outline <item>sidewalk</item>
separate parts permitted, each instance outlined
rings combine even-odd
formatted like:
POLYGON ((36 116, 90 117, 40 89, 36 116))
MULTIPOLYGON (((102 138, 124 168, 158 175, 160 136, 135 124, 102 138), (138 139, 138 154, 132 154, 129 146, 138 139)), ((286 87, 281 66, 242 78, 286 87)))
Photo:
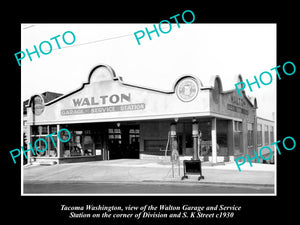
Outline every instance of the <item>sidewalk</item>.
POLYGON ((174 173, 175 177, 172 176, 172 165, 168 160, 139 159, 119 159, 121 160, 99 161, 78 163, 62 164, 50 166, 27 166, 23 168, 24 180, 25 183, 43 182, 44 183, 51 182, 82 183, 91 182, 95 183, 112 182, 155 182, 172 183, 190 185, 197 183, 206 184, 231 185, 242 185, 261 186, 274 188, 275 165, 263 164, 254 164, 251 168, 248 163, 243 165, 240 173, 234 163, 227 163, 223 165, 210 166, 205 163, 202 164, 202 174, 206 179, 198 181, 198 175, 189 175, 189 179, 181 180, 183 173, 183 163, 180 164, 180 177, 176 166, 174 173))

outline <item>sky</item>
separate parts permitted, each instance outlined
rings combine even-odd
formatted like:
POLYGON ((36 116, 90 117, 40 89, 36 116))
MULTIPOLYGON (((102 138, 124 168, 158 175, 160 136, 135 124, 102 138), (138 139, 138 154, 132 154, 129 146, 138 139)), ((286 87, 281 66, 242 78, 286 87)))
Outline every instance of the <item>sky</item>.
MULTIPOLYGON (((133 34, 140 30, 153 30, 153 23, 121 24, 21 24, 21 52, 26 49, 30 52, 34 51, 34 45, 38 47, 41 42, 48 41, 52 44, 53 49, 51 53, 47 55, 40 54, 40 59, 34 53, 31 62, 27 55, 21 62, 21 100, 24 101, 33 95, 49 91, 66 94, 81 87, 82 83, 87 82, 88 74, 93 67, 99 64, 106 64, 111 66, 118 76, 122 76, 123 82, 161 90, 170 91, 175 81, 181 76, 188 74, 198 77, 204 85, 209 85, 210 76, 220 75, 224 91, 234 89, 237 75, 241 74, 244 80, 254 81, 254 75, 258 77, 264 71, 269 71, 273 76, 273 82, 268 86, 261 85, 260 89, 253 85, 253 93, 246 88, 246 94, 257 98, 258 107, 257 115, 264 118, 272 119, 272 113, 276 111, 276 78, 275 71, 269 70, 276 66, 276 24, 188 24, 182 22, 179 29, 175 22, 172 26, 172 30, 166 34, 160 33, 159 38, 155 33, 151 33, 152 41, 146 36, 140 40, 139 46, 133 34), (67 31, 72 31, 76 38, 72 45, 66 45, 62 39, 62 35, 67 31), (61 47, 59 50, 54 40, 49 39, 58 35, 60 35, 57 39, 61 47)), ((70 35, 64 36, 68 42, 73 41, 70 35)), ((43 50, 47 53, 47 44, 43 44, 43 50)), ((168 30, 168 24, 161 29, 168 30)))

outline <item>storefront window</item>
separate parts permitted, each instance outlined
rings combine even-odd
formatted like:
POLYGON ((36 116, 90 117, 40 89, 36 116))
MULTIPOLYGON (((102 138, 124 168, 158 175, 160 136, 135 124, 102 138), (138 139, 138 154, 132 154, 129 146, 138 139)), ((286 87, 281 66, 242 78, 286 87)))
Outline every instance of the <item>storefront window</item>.
POLYGON ((247 125, 248 135, 247 133, 248 143, 248 147, 253 147, 254 145, 254 135, 253 128, 254 124, 252 123, 248 123, 247 125))
POLYGON ((270 126, 270 143, 273 143, 274 141, 274 127, 272 126, 270 126))
POLYGON ((165 151, 167 144, 167 140, 144 140, 144 146, 145 152, 160 152, 165 151))
POLYGON ((32 135, 34 136, 35 135, 39 135, 39 133, 38 126, 32 126, 32 135))
POLYGON ((242 142, 242 122, 238 121, 234 121, 234 155, 238 155, 243 153, 242 145, 241 140, 242 142))
POLYGON ((39 152, 43 150, 44 150, 46 146, 45 147, 45 142, 41 141, 38 141, 38 142, 35 141, 39 139, 39 138, 43 138, 42 137, 38 135, 39 136, 33 136, 32 139, 32 144, 33 142, 32 146, 35 148, 37 147, 40 151, 35 150, 36 156, 46 156, 47 152, 47 150, 42 152, 39 152), (36 143, 35 147, 34 144, 35 142, 36 143))
POLYGON ((234 131, 237 132, 241 132, 242 130, 242 122, 236 121, 234 121, 234 131))
POLYGON ((88 133, 84 135, 83 138, 83 154, 88 156, 92 156, 93 154, 94 147, 94 143, 93 139, 91 135, 88 134, 91 132, 85 132, 88 133))
POLYGON ((48 141, 49 155, 51 157, 57 157, 57 135, 52 135, 52 137, 56 145, 56 148, 54 145, 50 137, 48 137, 48 141), (49 144, 50 142, 50 146, 49 144))
POLYGON ((95 137, 93 137, 97 134, 93 131, 89 129, 81 129, 78 127, 73 127, 69 125, 67 129, 70 131, 71 135, 71 140, 65 143, 61 143, 62 152, 62 156, 65 157, 94 156, 95 154, 95 137))
POLYGON ((48 127, 50 126, 39 126, 39 130, 41 130, 41 134, 48 134, 48 127))
POLYGON ((110 143, 116 143, 120 144, 122 143, 121 136, 121 130, 119 129, 108 129, 108 136, 110 143))
POLYGON ((129 144, 134 144, 140 141, 139 129, 130 129, 129 132, 129 144))
POLYGON ((55 133, 53 132, 57 133, 57 126, 55 125, 51 125, 49 126, 50 130, 50 133, 55 133))
POLYGON ((268 125, 265 125, 265 131, 264 129, 265 137, 265 143, 263 144, 268 145, 269 143, 269 132, 268 125))
POLYGON ((227 138, 228 130, 228 121, 226 120, 218 120, 217 123, 217 152, 218 156, 227 156, 229 155, 228 148, 228 136, 227 138))
MULTIPOLYGON (((35 142, 35 141, 40 138, 46 140, 47 144, 47 150, 43 151, 44 152, 35 151, 37 157, 56 157, 57 155, 57 134, 56 129, 57 131, 56 125, 40 125, 38 126, 32 126, 32 131, 31 142, 33 146, 35 142), (54 133, 55 131, 55 134, 51 135, 55 144, 55 147, 50 137, 45 137, 48 136, 50 134, 54 133)), ((45 142, 40 140, 36 143, 36 147, 40 150, 42 151, 46 146, 45 142)))
POLYGON ((257 124, 257 142, 258 146, 262 146, 262 124, 257 124))
MULTIPOLYGON (((201 146, 200 155, 203 156, 211 156, 212 154, 212 150, 211 133, 211 122, 209 121, 203 121, 199 122, 199 128, 201 132, 201 137, 202 141, 201 142, 201 146)), ((191 135, 191 147, 193 146, 192 137, 191 135)))

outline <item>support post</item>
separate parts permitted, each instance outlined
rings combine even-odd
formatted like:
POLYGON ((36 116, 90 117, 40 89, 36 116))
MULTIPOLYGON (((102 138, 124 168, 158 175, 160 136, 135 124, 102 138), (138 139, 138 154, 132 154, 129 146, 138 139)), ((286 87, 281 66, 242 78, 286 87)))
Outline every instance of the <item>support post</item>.
POLYGON ((212 128, 211 132, 212 144, 212 163, 217 163, 217 123, 216 118, 212 118, 212 128))
POLYGON ((197 121, 194 121, 192 125, 192 129, 193 143, 193 160, 199 160, 198 151, 198 143, 199 129, 199 125, 197 121))
MULTIPOLYGON (((26 135, 27 135, 27 141, 26 139, 27 149, 31 148, 30 147, 29 144, 32 140, 31 135, 32 137, 32 125, 29 125, 28 128, 27 132, 28 131, 26 135)), ((27 164, 31 164, 32 153, 30 150, 27 154, 26 152, 27 156, 27 164)))
POLYGON ((176 163, 178 159, 179 161, 179 156, 177 148, 178 148, 176 137, 176 123, 171 123, 170 128, 171 144, 171 154, 172 170, 172 175, 173 179, 175 177, 174 168, 174 163, 176 163))
POLYGON ((59 130, 61 129, 60 124, 57 124, 57 144, 56 142, 57 146, 57 154, 58 158, 64 157, 63 156, 61 146, 61 142, 59 141, 58 134, 59 130))
POLYGON ((176 123, 171 123, 170 128, 171 144, 170 142, 171 150, 172 151, 176 149, 177 151, 177 147, 176 134, 177 136, 176 127, 176 123))

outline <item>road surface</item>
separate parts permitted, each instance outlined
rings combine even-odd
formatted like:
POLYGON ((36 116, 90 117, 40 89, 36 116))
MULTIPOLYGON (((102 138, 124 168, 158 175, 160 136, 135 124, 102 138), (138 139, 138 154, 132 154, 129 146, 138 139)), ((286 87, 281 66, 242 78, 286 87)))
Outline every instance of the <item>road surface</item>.
POLYGON ((118 194, 122 193, 131 194, 152 194, 150 193, 159 194, 185 194, 183 193, 192 194, 228 194, 238 194, 259 193, 263 194, 268 193, 274 193, 274 189, 270 187, 258 186, 246 186, 236 185, 230 186, 226 185, 192 184, 187 185, 183 184, 154 183, 150 182, 130 183, 61 183, 63 182, 55 183, 36 183, 32 182, 28 183, 24 182, 24 194, 48 193, 65 194, 63 193, 70 194, 118 194))

